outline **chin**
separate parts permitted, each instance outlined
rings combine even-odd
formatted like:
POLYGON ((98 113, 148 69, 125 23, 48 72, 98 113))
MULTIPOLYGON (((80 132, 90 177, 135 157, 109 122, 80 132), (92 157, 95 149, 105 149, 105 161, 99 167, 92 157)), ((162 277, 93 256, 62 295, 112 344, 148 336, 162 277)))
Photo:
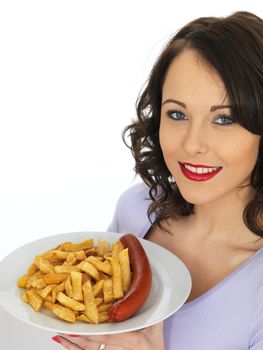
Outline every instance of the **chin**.
POLYGON ((204 194, 191 193, 187 192, 182 192, 180 191, 183 198, 189 203, 194 205, 207 204, 207 203, 212 201, 214 199, 206 197, 205 198, 204 194))

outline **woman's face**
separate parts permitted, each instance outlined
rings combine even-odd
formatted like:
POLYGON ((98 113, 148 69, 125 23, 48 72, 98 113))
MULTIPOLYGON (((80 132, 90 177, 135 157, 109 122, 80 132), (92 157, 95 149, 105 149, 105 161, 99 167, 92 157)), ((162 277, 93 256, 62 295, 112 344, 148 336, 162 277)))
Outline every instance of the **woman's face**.
POLYGON ((223 82, 218 74, 199 60, 195 52, 191 50, 185 50, 170 65, 163 85, 160 130, 160 144, 166 164, 178 186, 183 197, 189 202, 195 204, 207 203, 222 197, 237 193, 240 185, 248 184, 251 173, 257 160, 260 136, 251 133, 237 123, 232 122, 230 104, 223 82), (181 163, 190 163, 187 168, 181 163))

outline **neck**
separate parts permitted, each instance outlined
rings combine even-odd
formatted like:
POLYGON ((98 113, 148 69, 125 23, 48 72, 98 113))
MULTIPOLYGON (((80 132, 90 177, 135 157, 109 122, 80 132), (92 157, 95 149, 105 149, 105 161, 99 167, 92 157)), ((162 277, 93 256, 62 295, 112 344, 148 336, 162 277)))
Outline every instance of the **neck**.
POLYGON ((250 187, 246 187, 238 192, 229 194, 227 197, 217 198, 216 201, 203 204, 198 204, 194 205, 194 215, 189 216, 188 221, 189 225, 193 228, 196 237, 208 238, 213 238, 218 237, 222 240, 229 239, 236 241, 237 239, 246 240, 248 239, 255 240, 259 237, 252 232, 251 232, 245 224, 243 218, 243 213, 246 206, 252 199, 254 197, 255 193, 254 189, 250 187))

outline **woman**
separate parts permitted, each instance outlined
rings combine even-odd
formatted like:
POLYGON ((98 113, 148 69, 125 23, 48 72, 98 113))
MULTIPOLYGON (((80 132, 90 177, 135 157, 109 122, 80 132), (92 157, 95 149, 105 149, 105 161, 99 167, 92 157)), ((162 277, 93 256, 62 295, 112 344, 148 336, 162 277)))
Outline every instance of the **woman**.
POLYGON ((256 350, 263 349, 263 225, 263 147, 262 143, 263 123, 263 20, 251 13, 239 12, 225 18, 200 18, 186 25, 167 44, 153 68, 146 88, 138 100, 137 107, 138 119, 124 130, 131 136, 131 147, 136 163, 135 169, 145 184, 137 184, 124 193, 118 201, 114 218, 109 230, 120 232, 133 232, 168 249, 182 259, 192 275, 192 289, 188 299, 181 309, 164 322, 140 331, 110 336, 67 337, 70 341, 56 337, 64 348, 74 350, 81 348, 87 349, 126 350, 131 349, 152 350, 251 349, 256 350))

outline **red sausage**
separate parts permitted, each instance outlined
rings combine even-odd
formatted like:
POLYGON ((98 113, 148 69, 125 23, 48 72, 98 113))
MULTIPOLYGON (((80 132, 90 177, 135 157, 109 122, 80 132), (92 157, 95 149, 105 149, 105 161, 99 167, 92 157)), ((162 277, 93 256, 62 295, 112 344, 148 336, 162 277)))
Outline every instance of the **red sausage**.
POLYGON ((126 249, 127 247, 128 249, 131 267, 133 274, 133 276, 130 288, 123 298, 116 302, 109 308, 108 313, 108 317, 109 321, 117 322, 125 320, 132 316, 135 312, 139 310, 146 300, 149 294, 151 288, 152 282, 152 273, 149 261, 147 256, 139 240, 135 235, 131 234, 126 234, 120 238, 120 240, 126 249))

